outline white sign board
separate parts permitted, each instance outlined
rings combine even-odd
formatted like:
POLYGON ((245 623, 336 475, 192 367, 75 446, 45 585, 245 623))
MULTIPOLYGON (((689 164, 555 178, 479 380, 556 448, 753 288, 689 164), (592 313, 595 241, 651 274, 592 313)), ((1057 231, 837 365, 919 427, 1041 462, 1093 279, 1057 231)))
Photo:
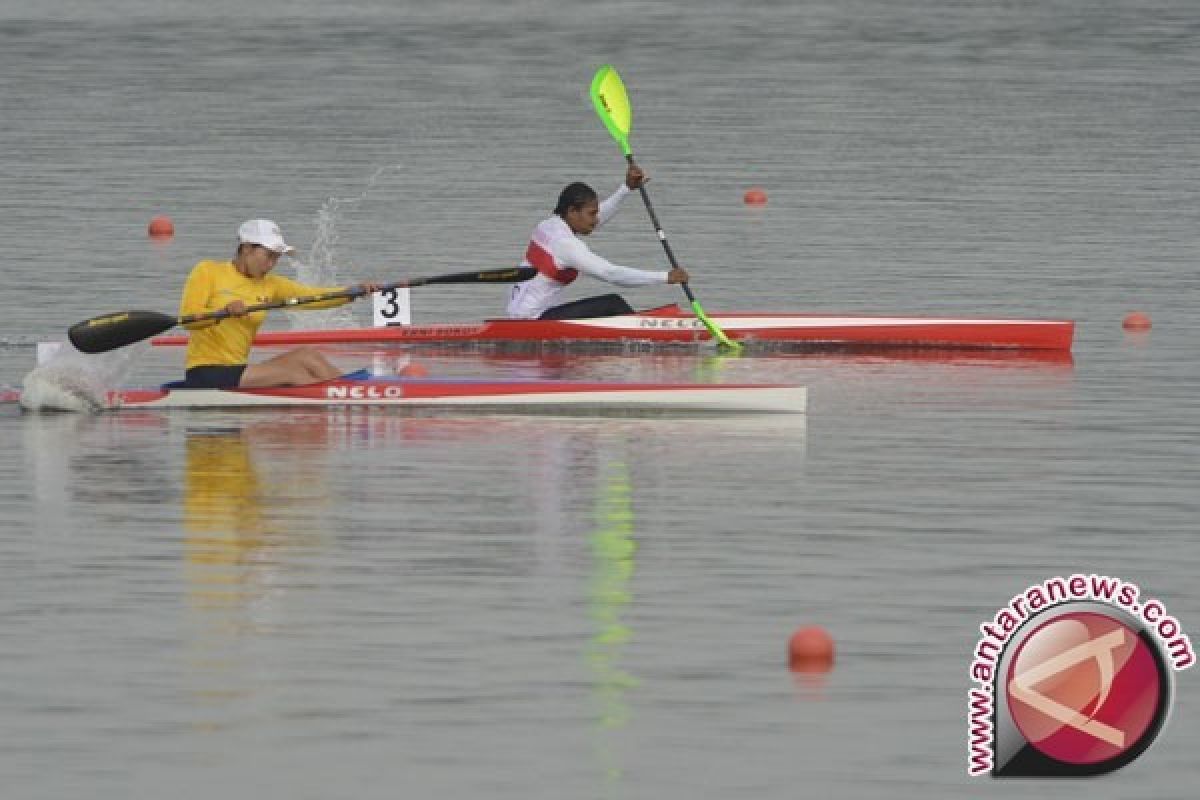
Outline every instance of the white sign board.
POLYGON ((411 325, 410 288, 392 288, 373 294, 373 326, 382 327, 390 325, 411 325))

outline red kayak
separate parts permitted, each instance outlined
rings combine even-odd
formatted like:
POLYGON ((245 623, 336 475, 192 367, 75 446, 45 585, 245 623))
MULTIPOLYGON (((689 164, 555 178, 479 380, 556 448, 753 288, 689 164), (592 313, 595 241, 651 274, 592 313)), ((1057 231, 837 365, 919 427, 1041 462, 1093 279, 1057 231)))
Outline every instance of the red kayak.
MULTIPOLYGON (((1070 351, 1075 322, 1067 320, 988 318, 903 317, 738 312, 708 315, 730 338, 747 344, 760 343, 842 347, 879 346, 946 348, 986 348, 1070 351)), ((537 320, 491 319, 480 322, 433 324, 347 329, 300 330, 260 332, 254 342, 259 345, 434 343, 558 343, 587 342, 701 343, 711 338, 701 321, 673 304, 628 315, 572 320, 537 320)), ((187 336, 171 335, 152 339, 157 346, 179 346, 187 343, 187 336)))

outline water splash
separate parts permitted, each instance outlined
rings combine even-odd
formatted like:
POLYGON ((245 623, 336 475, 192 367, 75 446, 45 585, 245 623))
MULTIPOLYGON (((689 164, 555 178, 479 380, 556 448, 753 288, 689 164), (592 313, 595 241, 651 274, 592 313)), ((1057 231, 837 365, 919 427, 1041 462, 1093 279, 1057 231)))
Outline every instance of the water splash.
POLYGON ((110 387, 120 386, 132 371, 141 353, 149 347, 149 342, 98 355, 85 355, 64 342, 52 355, 24 376, 19 404, 27 411, 64 411, 82 413, 95 413, 110 408, 110 387))
MULTIPOLYGON (((336 265, 336 248, 339 237, 338 225, 348 212, 356 210, 365 202, 384 176, 402 169, 399 164, 379 168, 368 180, 365 188, 357 197, 329 197, 317 212, 314 241, 307 260, 295 259, 298 278, 303 283, 320 286, 342 286, 354 281, 341 276, 336 265)), ((352 305, 348 304, 334 309, 288 312, 287 316, 293 328, 307 328, 337 329, 360 326, 352 310, 352 305)))

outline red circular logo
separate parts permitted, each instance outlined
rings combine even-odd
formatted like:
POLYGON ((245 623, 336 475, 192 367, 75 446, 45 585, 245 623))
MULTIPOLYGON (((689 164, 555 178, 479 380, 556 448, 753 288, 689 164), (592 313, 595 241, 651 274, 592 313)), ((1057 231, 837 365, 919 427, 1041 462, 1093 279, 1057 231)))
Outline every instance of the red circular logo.
POLYGON ((1005 684, 1011 718, 1028 743, 1048 757, 1066 764, 1092 765, 1118 758, 1137 746, 1160 718, 1167 691, 1155 654, 1138 633, 1117 619, 1100 613, 1080 611, 1059 615, 1040 626, 1024 639, 1011 662, 1005 684))

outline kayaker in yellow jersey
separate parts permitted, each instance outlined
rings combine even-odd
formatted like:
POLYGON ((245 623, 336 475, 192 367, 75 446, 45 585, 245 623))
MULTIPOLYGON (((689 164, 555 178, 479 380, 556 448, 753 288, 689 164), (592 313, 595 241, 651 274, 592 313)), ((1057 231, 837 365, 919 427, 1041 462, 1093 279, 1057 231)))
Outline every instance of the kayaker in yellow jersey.
MULTIPOLYGON (((314 348, 301 347, 255 364, 248 363, 253 340, 266 315, 265 311, 246 314, 246 306, 339 291, 341 287, 318 287, 306 285, 271 273, 281 255, 295 250, 285 242, 277 223, 264 219, 252 219, 239 226, 237 251, 231 261, 200 261, 191 271, 184 287, 180 308, 180 316, 227 310, 232 316, 218 321, 207 320, 186 325, 190 332, 186 363, 186 384, 188 388, 246 388, 302 385, 330 380, 343 373, 314 348)), ((350 297, 303 305, 307 309, 331 308, 350 302, 350 297)), ((363 282, 364 296, 379 289, 380 284, 363 282)))

